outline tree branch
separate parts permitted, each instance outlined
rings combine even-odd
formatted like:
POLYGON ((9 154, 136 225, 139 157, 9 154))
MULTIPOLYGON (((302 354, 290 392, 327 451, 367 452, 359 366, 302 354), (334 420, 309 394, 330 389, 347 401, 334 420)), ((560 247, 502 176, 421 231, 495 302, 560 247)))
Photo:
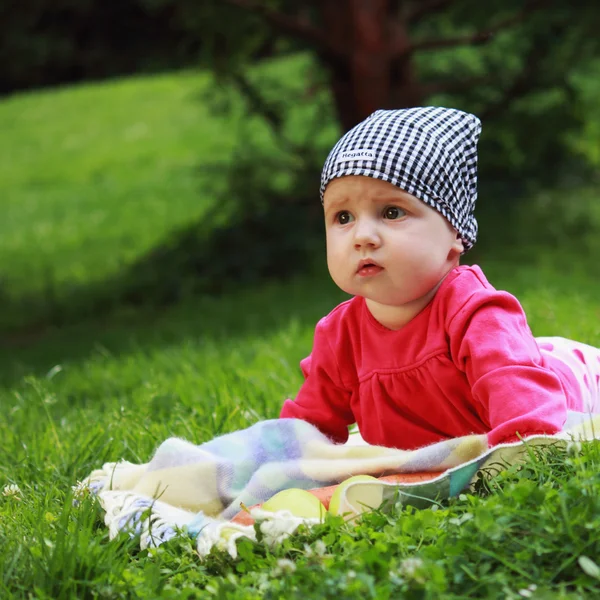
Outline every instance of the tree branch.
MULTIPOLYGON (((498 100, 488 105, 478 116, 483 120, 489 120, 502 113, 514 101, 537 89, 543 89, 553 85, 564 85, 564 73, 579 63, 586 50, 581 44, 574 44, 570 52, 564 59, 564 68, 552 72, 540 68, 540 63, 548 59, 553 48, 553 40, 560 36, 561 29, 567 26, 567 22, 563 21, 555 24, 550 36, 547 31, 542 34, 538 34, 532 41, 530 47, 523 59, 523 67, 513 78, 508 86, 503 86, 504 92, 498 100)), ((449 81, 424 84, 422 88, 424 96, 439 93, 460 93, 482 84, 488 84, 498 87, 502 84, 496 78, 488 74, 449 81)), ((579 38, 584 40, 593 35, 594 26, 590 24, 582 29, 579 38)))
POLYGON ((335 53, 339 53, 339 49, 334 47, 331 41, 324 31, 312 25, 308 20, 295 17, 291 17, 280 12, 267 7, 256 1, 252 0, 223 0, 227 3, 231 5, 260 16, 269 24, 281 31, 292 36, 302 40, 307 41, 319 49, 335 53))
POLYGON ((422 92, 424 97, 440 93, 460 93, 476 85, 494 83, 495 81, 493 77, 489 75, 476 75, 478 76, 466 77, 461 79, 421 84, 422 92))
POLYGON ((247 101, 250 111, 258 114, 264 118, 269 124, 275 134, 279 137, 281 136, 283 121, 281 114, 267 101, 245 76, 242 72, 237 71, 229 74, 230 79, 247 101))
POLYGON ((523 61, 524 66, 506 89, 501 98, 487 107, 485 109, 479 117, 483 120, 490 119, 502 112, 515 100, 536 88, 539 84, 535 76, 539 71, 539 64, 548 54, 551 48, 551 39, 547 36, 543 38, 545 42, 539 38, 533 41, 531 46, 523 61))
POLYGON ((410 46, 407 50, 408 53, 424 50, 431 50, 449 47, 453 47, 463 45, 479 45, 489 42, 493 38, 496 31, 486 30, 463 36, 459 36, 455 38, 437 39, 424 40, 410 46))
POLYGON ((422 0, 411 9, 409 9, 405 15, 405 19, 408 24, 412 26, 419 22, 426 16, 439 11, 453 3, 455 0, 422 0))
POLYGON ((428 50, 451 47, 462 45, 474 45, 485 44, 492 40, 496 33, 503 29, 507 29, 524 21, 527 15, 543 4, 543 0, 532 0, 525 8, 510 17, 496 23, 488 29, 471 34, 452 38, 423 40, 410 46, 405 52, 410 53, 422 50, 428 50))

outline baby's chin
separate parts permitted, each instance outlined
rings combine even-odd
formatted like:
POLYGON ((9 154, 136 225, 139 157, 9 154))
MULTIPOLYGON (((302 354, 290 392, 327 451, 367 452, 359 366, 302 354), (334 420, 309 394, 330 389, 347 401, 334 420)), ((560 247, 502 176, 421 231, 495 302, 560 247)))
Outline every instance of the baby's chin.
POLYGON ((383 308, 387 309, 400 308, 406 305, 408 301, 405 301, 396 297, 390 297, 383 295, 374 295, 371 294, 367 295, 362 295, 368 302, 371 306, 383 308))
POLYGON ((369 302, 387 309, 396 308, 401 308, 418 300, 429 291, 430 286, 417 286, 420 288, 410 290, 393 288, 381 281, 377 283, 374 281, 361 283, 357 283, 344 278, 337 279, 332 276, 332 278, 337 287, 350 296, 357 296, 365 298, 369 302))
POLYGON ((432 288, 427 288, 410 291, 404 290, 391 292, 353 294, 363 296, 372 306, 378 306, 384 309, 392 309, 396 308, 401 309, 417 304, 428 304, 434 294, 432 288))
POLYGON ((373 286, 361 285, 352 285, 352 283, 340 282, 338 283, 334 278, 334 282, 342 291, 351 296, 355 296, 362 297, 374 303, 385 306, 395 306, 400 305, 404 302, 398 298, 398 294, 390 294, 383 291, 372 290, 373 286), (367 288, 371 286, 371 290, 367 288))

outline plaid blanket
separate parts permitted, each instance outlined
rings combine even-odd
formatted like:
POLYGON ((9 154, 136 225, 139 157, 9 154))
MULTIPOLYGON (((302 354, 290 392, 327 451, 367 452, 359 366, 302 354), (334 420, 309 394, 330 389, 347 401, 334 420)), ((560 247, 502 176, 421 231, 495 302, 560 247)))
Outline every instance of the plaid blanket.
MULTIPOLYGON (((489 449, 486 435, 472 435, 449 440, 411 451, 372 446, 362 443, 334 444, 309 423, 294 419, 267 420, 198 445, 174 437, 162 442, 148 464, 135 464, 125 461, 105 464, 74 487, 75 495, 94 494, 105 511, 105 522, 112 538, 122 531, 139 536, 141 548, 157 546, 176 535, 188 535, 195 539, 199 555, 206 556, 215 546, 236 556, 236 540, 243 535, 256 540, 255 526, 230 521, 245 506, 258 505, 279 491, 290 488, 312 489, 332 485, 357 474, 385 475, 391 473, 438 473, 429 480, 414 483, 358 482, 347 487, 342 498, 343 507, 360 512, 352 503, 353 491, 360 485, 381 486, 384 507, 405 504, 422 506, 457 495, 470 486, 480 472, 497 471, 521 459, 528 446, 553 443, 568 444, 576 440, 600 438, 600 416, 572 413, 563 432, 554 436, 533 436, 522 442, 502 445, 489 449)), ((257 507, 250 511, 261 531, 261 539, 268 544, 276 544, 295 531, 300 524, 311 524, 319 520, 296 517, 287 511, 268 513, 257 507)))

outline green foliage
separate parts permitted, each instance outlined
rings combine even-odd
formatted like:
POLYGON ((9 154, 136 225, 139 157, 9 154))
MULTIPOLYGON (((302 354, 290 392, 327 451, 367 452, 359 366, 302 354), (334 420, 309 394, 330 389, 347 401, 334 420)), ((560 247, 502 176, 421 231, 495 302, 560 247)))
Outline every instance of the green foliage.
POLYGON ((578 101, 575 108, 583 125, 580 131, 568 135, 567 140, 574 152, 583 156, 592 165, 597 169, 600 165, 600 119, 600 113, 597 100, 600 95, 600 60, 596 59, 578 69, 572 76, 572 83, 578 92, 578 101))
MULTIPOLYGON (((481 116, 484 124, 479 157, 480 174, 484 189, 497 189, 480 204, 485 212, 492 203, 502 211, 508 203, 525 203, 541 188, 583 186, 591 180, 598 140, 597 116, 593 104, 595 84, 588 75, 595 72, 598 52, 595 30, 598 23, 598 12, 582 6, 567 12, 560 2, 551 2, 503 29, 488 42, 451 44, 446 48, 415 51, 409 59, 415 61, 416 79, 430 91, 424 102, 470 110, 481 116)), ((254 23, 258 16, 238 9, 239 22, 232 29, 240 35, 231 43, 240 50, 225 57, 209 53, 206 64, 219 74, 219 81, 238 91, 251 117, 245 127, 246 135, 230 171, 229 182, 222 205, 231 207, 237 218, 229 236, 247 241, 248 257, 257 245, 252 233, 258 219, 274 242, 264 249, 267 262, 258 257, 248 263, 258 265, 257 273, 281 274, 277 261, 269 264, 283 246, 296 261, 304 264, 313 246, 316 218, 295 219, 292 226, 281 221, 282 204, 289 199, 292 208, 307 217, 314 208, 311 193, 306 190, 307 182, 317 182, 323 159, 337 138, 330 86, 332 71, 344 72, 343 60, 335 62, 305 39, 281 46, 281 39, 293 40, 283 27, 271 27, 276 40, 271 47, 280 55, 298 43, 309 51, 303 71, 294 78, 280 66, 294 63, 274 62, 266 69, 249 69, 255 51, 266 34, 261 26, 244 32, 242 24, 254 23), (268 145, 260 142, 262 131, 269 130, 272 140, 268 145)), ((453 3, 447 10, 435 11, 407 31, 411 42, 467 38, 519 14, 523 4, 515 1, 482 6, 480 2, 453 3)), ((268 3, 271 9, 300 14, 318 28, 320 10, 313 5, 293 8, 287 1, 268 3)), ((569 208, 563 222, 549 228, 548 238, 566 237, 571 245, 576 210, 569 208)), ((542 201, 533 206, 530 221, 544 220, 542 201)), ((584 238, 594 247, 594 224, 584 238)), ((535 242, 522 247, 521 257, 535 248, 535 242)), ((510 226, 506 219, 495 224, 498 229, 510 226)), ((591 188, 587 195, 594 197, 597 191, 591 188)), ((214 17, 220 10, 213 2, 214 17)))
MULTIPOLYGON (((429 100, 432 104, 453 106, 474 112, 484 120, 480 149, 480 166, 483 177, 502 181, 533 177, 547 185, 566 173, 586 169, 576 157, 591 158, 590 152, 578 144, 582 130, 593 136, 597 117, 592 100, 596 84, 592 74, 596 72, 598 51, 592 31, 597 25, 598 13, 583 6, 567 13, 560 2, 549 2, 509 28, 502 29, 486 43, 459 45, 416 54, 416 60, 420 76, 435 91, 429 100)), ((494 25, 517 15, 524 8, 521 2, 483 4, 475 2, 462 2, 423 22, 415 32, 417 39, 450 39, 492 29, 494 25)))
POLYGON ((474 257, 501 247, 506 257, 510 257, 516 263, 528 263, 542 268, 547 267, 563 271, 571 276, 578 273, 593 280, 600 272, 598 264, 587 259, 600 254, 600 240, 598 233, 600 226, 600 213, 598 200, 600 191, 597 183, 585 182, 574 176, 571 181, 552 188, 524 191, 514 196, 510 196, 511 188, 505 188, 506 195, 504 201, 491 202, 485 188, 480 194, 479 205, 486 205, 479 220, 481 225, 481 237, 473 253, 474 257))
POLYGON ((23 2, 6 0, 0 9, 0 95, 19 90, 101 79, 122 75, 194 66, 203 45, 196 31, 192 32, 173 15, 173 3, 155 3, 133 0, 96 2, 92 0, 43 0, 23 2))

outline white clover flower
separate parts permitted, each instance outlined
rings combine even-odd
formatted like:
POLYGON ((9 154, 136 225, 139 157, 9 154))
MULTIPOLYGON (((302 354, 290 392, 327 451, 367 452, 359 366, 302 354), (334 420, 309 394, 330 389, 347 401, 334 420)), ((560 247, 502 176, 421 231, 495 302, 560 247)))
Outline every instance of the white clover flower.
POLYGON ((405 575, 411 576, 415 574, 417 570, 423 567, 423 563, 422 559, 418 558, 408 558, 403 560, 400 564, 399 569, 402 574, 405 575))
POLYGON ((314 544, 314 548, 305 543, 304 546, 304 552, 306 557, 311 557, 322 558, 327 556, 327 546, 323 540, 317 540, 314 544))
POLYGON ((78 500, 81 500, 87 497, 90 493, 89 484, 88 486, 89 481, 77 481, 76 485, 72 485, 73 497, 78 500))
POLYGON ((532 597, 533 593, 537 589, 537 585, 535 584, 531 584, 526 588, 519 590, 518 593, 521 597, 528 598, 532 597))
POLYGON ((398 571, 400 575, 407 579, 409 579, 421 584, 425 582, 423 574, 418 572, 425 566, 421 558, 406 558, 400 563, 398 571))
POLYGON ((21 500, 21 490, 18 485, 14 484, 9 484, 4 486, 2 493, 3 497, 12 498, 16 500, 21 500))
POLYGON ((264 592, 265 591, 271 586, 271 582, 269 578, 269 575, 265 572, 263 572, 258 575, 257 584, 257 586, 259 590, 264 592))
POLYGON ((274 570, 278 573, 292 573, 296 570, 296 566, 294 562, 288 559, 279 559, 277 562, 277 568, 274 570))
POLYGON ((314 550, 317 555, 322 557, 326 554, 327 548, 325 542, 320 539, 315 542, 314 546, 314 550))

